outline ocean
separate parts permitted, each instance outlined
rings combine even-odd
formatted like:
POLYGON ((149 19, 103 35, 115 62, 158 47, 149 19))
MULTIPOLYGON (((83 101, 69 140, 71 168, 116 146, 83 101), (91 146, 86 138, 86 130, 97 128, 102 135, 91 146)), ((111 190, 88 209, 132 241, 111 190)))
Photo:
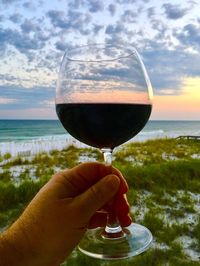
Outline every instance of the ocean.
MULTIPOLYGON (((56 149, 61 150, 65 147, 73 144, 79 147, 85 147, 85 145, 76 140, 67 133, 58 120, 0 120, 0 155, 4 155, 6 153, 10 153, 14 156, 21 155, 29 155, 38 153, 44 151, 48 151, 56 149)), ((144 141, 150 139, 170 137, 176 137, 184 135, 189 135, 200 136, 200 121, 148 121, 148 122, 142 131, 130 141, 144 141)))

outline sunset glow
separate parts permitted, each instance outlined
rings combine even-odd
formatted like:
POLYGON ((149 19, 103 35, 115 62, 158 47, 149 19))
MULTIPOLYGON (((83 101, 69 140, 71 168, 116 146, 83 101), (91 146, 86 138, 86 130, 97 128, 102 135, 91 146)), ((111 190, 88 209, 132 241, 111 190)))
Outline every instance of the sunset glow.
POLYGON ((171 95, 155 96, 154 99, 154 106, 152 115, 152 119, 158 119, 162 118, 163 119, 182 120, 199 120, 200 116, 200 78, 186 78, 183 82, 183 87, 182 91, 180 95, 171 95))
MULTIPOLYGON (((102 91, 98 92, 98 91, 93 93, 91 92, 87 92, 83 93, 79 92, 71 94, 66 96, 66 103, 76 103, 80 102, 85 103, 90 103, 94 102, 99 103, 136 103, 147 104, 151 104, 151 102, 148 98, 148 95, 145 93, 136 93, 129 91, 118 92, 114 91, 102 91)), ((55 102, 59 103, 63 103, 63 98, 59 99, 55 102)))

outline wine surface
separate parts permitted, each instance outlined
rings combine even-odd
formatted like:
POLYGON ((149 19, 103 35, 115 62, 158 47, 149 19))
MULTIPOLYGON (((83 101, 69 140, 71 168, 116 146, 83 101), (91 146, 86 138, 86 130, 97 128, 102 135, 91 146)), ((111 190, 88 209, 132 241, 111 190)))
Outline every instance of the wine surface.
POLYGON ((56 104, 56 111, 59 118, 62 124, 67 131, 67 132, 80 141, 91 146, 101 148, 113 148, 127 141, 133 137, 142 130, 149 118, 151 111, 152 106, 149 104, 142 104, 96 103, 70 103, 66 104, 65 103, 61 104, 56 104))

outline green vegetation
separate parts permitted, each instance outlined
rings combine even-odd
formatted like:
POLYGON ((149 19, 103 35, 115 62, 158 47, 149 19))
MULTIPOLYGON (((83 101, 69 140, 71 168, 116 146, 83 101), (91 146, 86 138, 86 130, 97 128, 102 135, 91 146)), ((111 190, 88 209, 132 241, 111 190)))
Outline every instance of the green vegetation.
POLYGON ((6 153, 6 155, 5 153, 3 157, 6 161, 7 160, 11 158, 11 154, 9 153, 6 153))
POLYGON ((199 216, 198 221, 193 231, 194 235, 195 238, 196 236, 197 242, 197 246, 198 244, 197 249, 199 249, 200 251, 200 218, 199 216))
MULTIPOLYGON (((113 165, 119 169, 126 178, 129 185, 129 190, 127 194, 128 199, 131 206, 131 214, 134 221, 145 225, 152 231, 154 238, 154 242, 151 248, 145 253, 130 259, 119 261, 102 261, 90 258, 82 254, 76 250, 71 255, 62 265, 79 266, 77 265, 130 266, 159 266, 163 265, 174 266, 195 266, 200 265, 200 263, 192 257, 186 255, 185 248, 179 240, 180 238, 189 237, 193 241, 188 247, 200 255, 200 213, 198 196, 200 192, 200 141, 195 141, 168 139, 161 139, 139 143, 132 143, 124 145, 115 151, 113 165), (192 220, 187 219, 190 216, 192 220)), ((33 157, 24 156, 13 158, 8 154, 0 157, 1 166, 0 169, 0 228, 4 228, 14 221, 20 214, 28 203, 38 191, 51 177, 56 172, 62 169, 70 168, 84 161, 103 161, 102 155, 98 150, 90 148, 79 148, 71 146, 60 151, 56 150, 46 153, 40 153, 33 157)))
POLYGON ((162 190, 162 186, 165 190, 184 190, 194 192, 200 192, 200 185, 199 181, 200 173, 200 169, 199 165, 200 161, 199 159, 189 159, 187 160, 170 161, 161 163, 142 166, 134 165, 130 163, 122 164, 117 162, 115 165, 122 171, 126 178, 130 186, 136 189, 145 189, 152 192, 156 189, 161 188, 162 190))

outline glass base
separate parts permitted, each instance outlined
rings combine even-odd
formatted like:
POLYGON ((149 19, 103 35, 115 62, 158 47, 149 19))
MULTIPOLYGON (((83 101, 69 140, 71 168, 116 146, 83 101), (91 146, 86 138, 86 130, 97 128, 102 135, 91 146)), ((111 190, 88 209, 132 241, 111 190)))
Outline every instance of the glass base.
POLYGON ((79 245, 79 250, 85 254, 91 257, 99 259, 115 260, 128 258, 139 254, 147 250, 153 239, 151 232, 147 228, 143 226, 138 224, 132 223, 130 226, 123 228, 124 236, 114 239, 106 238, 101 234, 104 232, 104 228, 98 228, 87 231, 84 236, 79 245))

